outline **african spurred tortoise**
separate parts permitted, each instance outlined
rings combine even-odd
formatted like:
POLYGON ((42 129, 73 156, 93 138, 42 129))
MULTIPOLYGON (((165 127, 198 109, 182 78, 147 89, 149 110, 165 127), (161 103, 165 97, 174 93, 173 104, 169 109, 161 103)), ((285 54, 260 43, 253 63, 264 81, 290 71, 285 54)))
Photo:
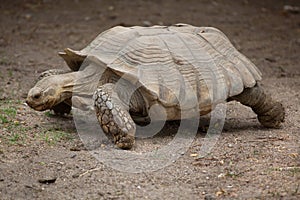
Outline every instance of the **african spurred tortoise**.
POLYGON ((102 33, 86 47, 80 51, 75 51, 68 48, 59 54, 66 62, 72 72, 64 73, 60 70, 50 70, 42 74, 39 81, 28 93, 27 104, 34 109, 40 111, 51 109, 61 113, 69 112, 73 102, 74 107, 77 101, 84 106, 84 101, 72 99, 72 95, 93 98, 96 114, 102 128, 106 135, 110 136, 118 147, 129 150, 133 145, 136 128, 135 122, 149 119, 149 109, 154 105, 159 105, 165 109, 167 120, 175 120, 208 114, 217 104, 225 101, 236 100, 249 107, 256 113, 261 124, 266 127, 278 128, 283 121, 285 113, 282 104, 273 100, 270 96, 266 94, 258 82, 261 80, 261 73, 253 63, 235 49, 228 39, 220 30, 210 27, 197 27, 185 24, 177 24, 172 26, 134 27, 127 27, 117 26, 102 33), (97 82, 92 94, 86 92, 93 81, 97 82))

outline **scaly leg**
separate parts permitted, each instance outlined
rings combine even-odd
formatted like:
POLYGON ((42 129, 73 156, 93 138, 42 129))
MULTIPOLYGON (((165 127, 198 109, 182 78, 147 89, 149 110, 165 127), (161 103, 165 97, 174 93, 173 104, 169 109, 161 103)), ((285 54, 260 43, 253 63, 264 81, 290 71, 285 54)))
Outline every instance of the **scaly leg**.
POLYGON ((109 138, 113 140, 117 147, 124 149, 131 149, 134 144, 135 140, 134 135, 135 137, 136 126, 129 113, 127 109, 125 109, 122 102, 119 98, 118 94, 114 91, 115 85, 110 83, 108 83, 98 87, 93 96, 95 108, 98 120, 104 132, 109 138))
POLYGON ((271 97, 271 96, 266 94, 263 89, 263 88, 258 85, 257 85, 252 88, 247 88, 240 94, 236 96, 230 98, 230 100, 234 100, 238 101, 243 104, 252 108, 253 111, 258 115, 258 119, 261 124, 266 127, 271 128, 278 128, 280 127, 282 122, 284 122, 285 115, 285 111, 283 105, 279 102, 274 101, 271 97))

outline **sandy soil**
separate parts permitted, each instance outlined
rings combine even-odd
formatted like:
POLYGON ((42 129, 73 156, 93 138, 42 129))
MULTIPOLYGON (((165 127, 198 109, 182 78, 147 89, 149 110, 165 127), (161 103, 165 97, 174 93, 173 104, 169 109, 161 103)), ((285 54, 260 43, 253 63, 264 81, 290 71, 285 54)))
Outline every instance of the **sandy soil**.
MULTIPOLYGON (((55 1, 27 0, 29 1, 2 1, 0 5, 1 10, 0 17, 0 140, 0 199, 300 199, 300 193, 300 65, 300 13, 283 12, 284 5, 300 6, 298 0, 276 1, 260 1, 256 0, 222 1, 195 0, 137 1, 124 0, 102 1, 98 0, 82 1, 77 0, 55 1), (116 25, 139 25, 160 24, 169 25, 180 22, 188 23, 198 26, 214 26, 226 33, 236 47, 256 64, 263 74, 262 84, 274 98, 282 102, 286 108, 286 121, 281 129, 265 129, 259 124, 251 110, 233 102, 228 105, 226 121, 224 130, 210 154, 201 160, 196 156, 204 140, 204 134, 200 130, 189 149, 171 165, 155 172, 137 173, 127 173, 112 169, 96 159, 84 147, 77 133, 72 116, 58 117, 49 112, 36 112, 24 104, 28 90, 32 87, 39 73, 50 68, 67 68, 62 59, 57 56, 57 52, 67 47, 81 49, 101 32, 116 25)), ((137 141, 137 150, 150 150, 162 141, 167 141, 172 137, 170 133, 174 124, 169 124, 162 135, 137 141)))

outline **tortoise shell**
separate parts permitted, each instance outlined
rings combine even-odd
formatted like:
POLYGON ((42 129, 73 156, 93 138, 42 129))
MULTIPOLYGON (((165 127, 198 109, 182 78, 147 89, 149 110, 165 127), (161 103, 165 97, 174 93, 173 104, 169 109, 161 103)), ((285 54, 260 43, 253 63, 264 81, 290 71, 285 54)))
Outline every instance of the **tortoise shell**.
POLYGON ((261 73, 255 65, 243 55, 236 50, 229 40, 220 30, 210 27, 197 27, 185 24, 178 24, 171 26, 135 27, 126 27, 118 26, 110 29, 100 34, 86 47, 80 51, 76 51, 68 48, 59 54, 73 71, 78 71, 83 61, 88 57, 93 57, 120 76, 124 77, 133 84, 139 83, 149 95, 158 100, 166 107, 171 107, 175 105, 181 100, 188 110, 191 92, 196 95, 201 109, 209 111, 211 106, 243 92, 244 89, 254 87, 257 81, 261 80, 261 73))

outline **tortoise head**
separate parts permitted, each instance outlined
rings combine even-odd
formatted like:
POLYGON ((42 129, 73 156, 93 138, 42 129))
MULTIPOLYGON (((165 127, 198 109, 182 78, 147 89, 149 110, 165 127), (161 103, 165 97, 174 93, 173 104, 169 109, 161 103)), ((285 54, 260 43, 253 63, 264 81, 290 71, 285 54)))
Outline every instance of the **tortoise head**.
POLYGON ((38 111, 42 111, 53 108, 56 105, 69 98, 71 98, 72 94, 74 78, 71 73, 67 73, 69 74, 58 75, 54 75, 46 77, 38 81, 34 87, 28 92, 28 97, 27 95, 26 103, 32 108, 38 111))

